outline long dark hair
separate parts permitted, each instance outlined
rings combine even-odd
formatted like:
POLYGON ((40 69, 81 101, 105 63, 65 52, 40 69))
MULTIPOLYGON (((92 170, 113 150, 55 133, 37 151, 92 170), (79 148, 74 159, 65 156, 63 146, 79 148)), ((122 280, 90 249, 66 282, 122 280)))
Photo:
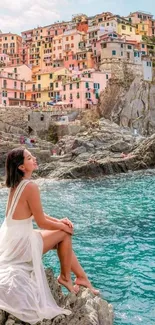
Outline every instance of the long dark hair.
POLYGON ((24 175, 24 172, 18 168, 18 167, 24 163, 24 148, 17 148, 12 150, 8 153, 5 166, 6 172, 6 186, 10 188, 11 187, 13 188, 19 184, 24 175))

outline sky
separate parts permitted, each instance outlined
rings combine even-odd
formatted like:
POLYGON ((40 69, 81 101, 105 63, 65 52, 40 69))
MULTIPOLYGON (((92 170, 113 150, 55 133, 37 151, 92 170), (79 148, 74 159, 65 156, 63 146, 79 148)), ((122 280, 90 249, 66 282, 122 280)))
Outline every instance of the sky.
POLYGON ((3 33, 6 32, 10 32, 19 34, 23 31, 40 26, 44 26, 49 25, 57 21, 68 21, 72 19, 72 15, 76 14, 83 13, 89 16, 95 15, 98 13, 109 11, 115 14, 125 16, 132 12, 139 10, 143 11, 150 12, 155 16, 155 0, 99 0, 11 0, 0 0, 0 29, 3 33))

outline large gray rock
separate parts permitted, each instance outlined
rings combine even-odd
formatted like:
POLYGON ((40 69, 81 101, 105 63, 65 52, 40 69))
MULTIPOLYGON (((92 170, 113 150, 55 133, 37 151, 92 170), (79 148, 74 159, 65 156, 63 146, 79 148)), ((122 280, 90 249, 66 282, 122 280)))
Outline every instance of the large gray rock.
POLYGON ((105 91, 103 91, 100 97, 100 103, 98 108, 101 116, 117 122, 120 126, 124 127, 128 127, 132 129, 136 129, 139 134, 144 135, 152 135, 155 131, 155 82, 149 82, 145 81, 140 77, 136 77, 126 89, 126 80, 120 82, 115 80, 109 84, 105 91))
MULTIPOLYGON (((59 306, 64 307, 71 310, 72 314, 68 316, 62 315, 56 317, 52 320, 44 320, 37 325, 113 325, 113 309, 111 304, 109 304, 99 296, 95 296, 91 293, 89 289, 82 288, 77 295, 70 293, 66 296, 62 292, 60 286, 54 278, 52 271, 48 269, 46 273, 49 285, 52 293, 55 299, 59 306)), ((3 311, 0 311, 0 325, 29 325, 19 320, 13 316, 3 311)))

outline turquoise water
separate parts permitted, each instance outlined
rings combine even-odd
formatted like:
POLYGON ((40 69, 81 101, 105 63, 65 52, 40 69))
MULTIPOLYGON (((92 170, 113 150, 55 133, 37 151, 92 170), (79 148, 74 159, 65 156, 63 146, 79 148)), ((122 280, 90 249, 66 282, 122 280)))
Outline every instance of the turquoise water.
MULTIPOLYGON (((73 238, 73 246, 82 264, 96 288, 100 289, 104 298, 114 306, 115 318, 114 325, 155 325, 155 198, 154 194, 155 184, 155 173, 149 171, 145 173, 135 173, 124 175, 120 175, 113 177, 107 177, 101 180, 89 181, 67 181, 55 182, 46 180, 41 183, 41 194, 45 211, 51 215, 58 217, 68 216, 75 223, 75 235, 73 238)), ((50 252, 44 258, 44 265, 52 267, 57 275, 59 271, 58 260, 55 252, 50 252)), ((1 198, 0 203, 0 212, 1 220, 4 213, 4 204, 6 200, 7 189, 1 189, 0 194, 1 198)))

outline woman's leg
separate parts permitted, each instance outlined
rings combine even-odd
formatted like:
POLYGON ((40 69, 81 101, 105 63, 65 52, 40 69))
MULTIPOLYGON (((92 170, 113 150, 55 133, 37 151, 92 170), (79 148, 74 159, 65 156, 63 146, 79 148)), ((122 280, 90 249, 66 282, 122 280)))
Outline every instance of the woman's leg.
POLYGON ((74 292, 76 291, 73 286, 70 273, 71 271, 72 251, 72 247, 71 236, 68 234, 62 231, 58 230, 54 231, 44 230, 35 230, 40 232, 43 240, 43 253, 45 253, 50 250, 54 248, 57 244, 58 245, 58 249, 60 261, 61 270, 60 275, 58 278, 58 282, 62 284, 70 291, 74 292))
MULTIPOLYGON (((67 250, 64 252, 60 244, 58 240, 60 239, 59 236, 61 237, 60 233, 63 233, 63 237, 65 234, 70 237, 72 237, 71 236, 61 231, 57 230, 58 231, 42 230, 35 230, 40 232, 42 236, 44 244, 43 253, 45 253, 52 249, 57 249, 57 253, 60 261, 60 265, 63 264, 63 256, 65 252, 66 257, 68 257, 69 254, 68 254, 67 250)), ((72 263, 68 266, 72 268, 69 269, 76 275, 75 284, 87 287, 95 294, 99 294, 99 291, 93 288, 85 272, 79 262, 73 250, 72 249, 70 263, 72 263)), ((64 285, 66 287, 65 283, 62 283, 63 281, 62 277, 58 277, 58 281, 64 285)), ((77 290, 79 289, 74 287, 73 291, 79 291, 77 290)), ((69 262, 68 261, 67 258, 66 259, 65 263, 69 262)), ((64 270, 62 270, 61 275, 63 271, 64 270)), ((73 284, 72 287, 73 289, 73 284)))
POLYGON ((88 288, 96 295, 100 294, 99 293, 99 290, 94 289, 86 274, 84 270, 80 264, 73 250, 72 253, 72 259, 71 268, 72 272, 76 275, 75 284, 83 286, 88 288))

